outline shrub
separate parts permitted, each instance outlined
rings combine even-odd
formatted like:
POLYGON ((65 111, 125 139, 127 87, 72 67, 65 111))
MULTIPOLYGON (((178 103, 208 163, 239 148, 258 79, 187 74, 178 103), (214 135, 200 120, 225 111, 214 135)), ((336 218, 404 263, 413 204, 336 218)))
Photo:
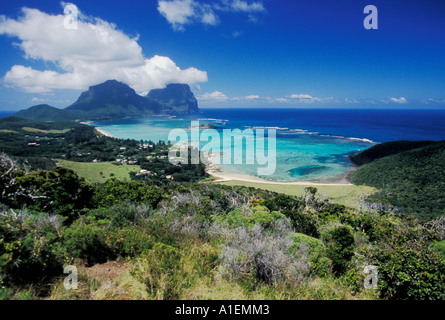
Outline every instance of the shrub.
POLYGON ((445 261, 439 257, 437 253, 431 252, 422 246, 416 245, 403 245, 390 251, 380 250, 376 253, 374 258, 377 262, 378 274, 379 280, 378 284, 382 298, 389 299, 438 300, 443 300, 445 297, 445 261))
POLYGON ((277 284, 278 282, 287 281, 294 285, 298 285, 304 279, 304 275, 309 271, 310 264, 307 261, 307 245, 300 246, 300 250, 293 254, 290 251, 293 243, 289 229, 274 233, 268 234, 258 223, 256 225, 248 229, 244 227, 228 230, 219 230, 224 235, 225 241, 220 256, 222 274, 227 278, 242 281, 240 282, 253 280, 271 284, 277 284))
POLYGON ((107 210, 109 212, 108 219, 111 221, 112 227, 117 228, 125 226, 129 224, 135 225, 142 219, 146 219, 150 214, 153 208, 144 204, 136 205, 132 203, 120 203, 113 206, 107 210))
POLYGON ((133 266, 130 272, 137 280, 145 284, 149 292, 154 299, 162 300, 163 299, 177 299, 180 297, 181 285, 181 267, 179 262, 181 257, 179 250, 171 246, 160 243, 156 243, 153 248, 146 253, 144 258, 138 260, 133 266))
POLYGON ((0 214, 0 233, 2 237, 0 241, 0 283, 3 282, 8 285, 12 283, 16 284, 33 283, 44 279, 48 279, 61 272, 65 257, 63 248, 60 239, 60 234, 63 232, 62 225, 63 218, 59 216, 54 216, 46 214, 32 214, 26 211, 17 212, 11 211, 0 214))
POLYGON ((94 203, 99 207, 109 207, 122 202, 131 202, 137 204, 147 204, 154 208, 156 208, 158 204, 162 199, 163 195, 160 189, 154 186, 146 185, 140 182, 130 181, 121 181, 113 178, 106 181, 106 182, 95 188, 94 197, 94 203))
POLYGON ((63 234, 63 240, 70 258, 79 258, 85 260, 89 266, 90 265, 106 262, 107 260, 116 258, 116 255, 107 242, 107 232, 110 227, 110 222, 106 220, 95 220, 94 217, 88 216, 86 217, 82 217, 75 221, 63 234))
POLYGON ((321 276, 326 276, 331 273, 332 269, 332 262, 327 256, 327 249, 321 240, 300 233, 296 233, 294 237, 294 243, 292 247, 291 252, 297 251, 302 243, 308 246, 310 254, 309 255, 308 260, 311 264, 311 273, 321 276))
POLYGON ((226 224, 231 227, 243 226, 248 228, 254 226, 255 224, 259 224, 264 227, 267 228, 273 227, 274 222, 276 222, 281 219, 285 219, 287 217, 281 213, 277 211, 270 211, 267 207, 259 205, 255 205, 252 209, 248 209, 244 211, 238 208, 227 213, 227 215, 221 215, 212 219, 216 222, 226 224))
POLYGON ((105 233, 106 241, 107 246, 113 251, 116 256, 120 256, 125 258, 129 258, 136 257, 142 255, 149 250, 152 249, 154 243, 153 239, 146 229, 138 226, 127 225, 116 229, 111 229, 105 233))
POLYGON ((324 232, 322 236, 325 242, 328 244, 327 255, 332 261, 333 265, 333 271, 338 274, 341 274, 345 272, 348 264, 354 254, 354 238, 352 232, 351 227, 347 226, 340 226, 324 232))
POLYGON ((442 258, 443 259, 445 259, 445 240, 441 241, 436 241, 432 243, 431 244, 428 248, 433 252, 437 252, 442 258))
POLYGON ((83 178, 79 178, 74 171, 60 167, 48 171, 40 170, 17 178, 17 190, 12 201, 13 207, 21 207, 25 205, 31 210, 47 212, 52 212, 64 215, 72 215, 73 211, 77 211, 90 206, 93 193, 91 185, 86 182, 83 178))

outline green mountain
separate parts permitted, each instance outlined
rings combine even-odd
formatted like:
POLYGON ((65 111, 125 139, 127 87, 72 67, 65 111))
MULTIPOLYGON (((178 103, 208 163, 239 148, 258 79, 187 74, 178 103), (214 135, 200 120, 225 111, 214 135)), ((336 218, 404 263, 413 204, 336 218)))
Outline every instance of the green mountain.
POLYGON ((374 146, 361 152, 355 154, 351 156, 351 160, 358 165, 362 165, 367 164, 375 160, 405 151, 407 151, 429 145, 436 143, 435 141, 394 141, 390 142, 382 143, 374 146))
POLYGON ((395 141, 381 144, 352 156, 352 161, 359 164, 366 163, 350 174, 349 179, 355 184, 372 186, 382 190, 371 197, 380 202, 388 202, 405 212, 423 218, 434 218, 445 214, 445 141, 395 141))
POLYGON ((61 121, 74 120, 76 119, 76 115, 68 111, 63 109, 59 109, 46 104, 39 105, 33 106, 25 110, 22 110, 13 115, 16 117, 30 120, 51 121, 61 121))
POLYGON ((109 80, 101 84, 89 87, 88 91, 83 92, 75 102, 64 109, 55 108, 48 105, 37 105, 18 112, 14 116, 31 120, 52 121, 77 120, 86 121, 117 120, 127 118, 133 118, 144 117, 154 115, 165 115, 191 113, 195 113, 200 112, 195 98, 188 85, 184 84, 170 84, 166 88, 153 90, 145 97, 139 95, 130 87, 126 84, 113 80, 109 80))
POLYGON ((95 86, 91 86, 88 91, 82 93, 76 102, 64 109, 76 113, 81 120, 104 120, 121 119, 131 117, 140 117, 152 115, 157 115, 165 113, 163 106, 156 102, 138 95, 134 90, 127 85, 115 80, 110 80, 95 86))
POLYGON ((150 91, 146 97, 152 100, 156 101, 165 106, 170 107, 172 113, 198 113, 200 112, 197 101, 190 88, 187 84, 169 84, 166 88, 162 89, 155 89, 150 91))

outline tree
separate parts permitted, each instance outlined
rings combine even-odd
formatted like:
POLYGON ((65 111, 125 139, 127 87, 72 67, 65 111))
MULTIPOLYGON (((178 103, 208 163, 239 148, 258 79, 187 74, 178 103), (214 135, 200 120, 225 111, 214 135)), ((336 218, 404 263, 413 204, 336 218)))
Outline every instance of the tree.
POLYGON ((77 175, 74 171, 60 167, 56 167, 55 169, 47 171, 41 170, 30 173, 16 178, 17 184, 17 190, 14 196, 10 201, 14 207, 27 207, 32 210, 47 212, 52 212, 64 215, 71 215, 76 211, 90 206, 93 193, 93 189, 91 185, 77 175))
POLYGON ((350 226, 340 226, 328 231, 324 233, 323 238, 328 244, 328 248, 327 253, 328 257, 332 260, 333 264, 333 271, 338 274, 341 274, 345 272, 348 264, 351 259, 354 255, 354 239, 350 226))

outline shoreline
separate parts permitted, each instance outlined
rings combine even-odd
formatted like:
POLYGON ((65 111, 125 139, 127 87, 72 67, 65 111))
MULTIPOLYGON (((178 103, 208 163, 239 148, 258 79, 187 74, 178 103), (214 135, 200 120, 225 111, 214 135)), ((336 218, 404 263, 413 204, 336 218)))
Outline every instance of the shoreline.
POLYGON ((110 134, 106 132, 101 129, 97 128, 99 127, 94 127, 96 132, 97 132, 101 135, 112 138, 116 138, 110 134))
POLYGON ((268 185, 277 185, 300 186, 309 186, 307 185, 316 186, 353 186, 354 184, 346 182, 322 182, 300 181, 286 181, 288 182, 280 181, 272 181, 266 180, 253 176, 225 172, 219 171, 208 170, 207 173, 212 177, 217 179, 212 181, 214 183, 235 181, 256 183, 268 185))
MULTIPOLYGON (((209 154, 207 158, 206 172, 214 179, 212 182, 216 183, 219 182, 235 181, 257 183, 268 185, 309 186, 307 185, 316 186, 350 186, 354 185, 347 180, 346 177, 336 182, 323 182, 301 181, 276 181, 264 180, 264 179, 246 174, 225 171, 218 167, 212 162, 212 158, 221 156, 221 154, 209 154)), ((111 134, 97 127, 94 127, 97 132, 102 135, 107 137, 114 138, 111 134)))
POLYGON ((257 183, 268 185, 309 186, 307 185, 316 186, 353 186, 353 184, 346 179, 346 176, 342 179, 336 182, 322 182, 300 181, 272 181, 253 176, 247 174, 231 172, 225 171, 213 164, 212 159, 216 155, 209 155, 207 158, 206 172, 214 179, 212 182, 216 183, 219 182, 235 181, 257 183))

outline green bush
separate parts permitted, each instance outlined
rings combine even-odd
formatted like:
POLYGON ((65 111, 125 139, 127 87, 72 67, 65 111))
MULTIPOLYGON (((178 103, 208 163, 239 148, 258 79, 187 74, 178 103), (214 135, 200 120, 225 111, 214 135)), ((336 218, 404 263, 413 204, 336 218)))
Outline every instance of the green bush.
POLYGON ((423 300, 441 300, 445 299, 445 260, 440 258, 438 254, 434 252, 430 252, 427 248, 417 245, 412 246, 408 245, 403 245, 391 250, 380 250, 376 253, 374 258, 377 263, 379 281, 378 285, 381 293, 381 297, 385 299, 394 299, 398 300, 402 299, 423 300))
POLYGON ((25 205, 28 209, 43 212, 50 212, 65 215, 72 215, 73 211, 77 211, 91 206, 91 201, 93 193, 91 185, 86 182, 83 178, 79 178, 74 171, 60 167, 57 167, 49 171, 40 170, 17 178, 17 189, 16 196, 11 201, 11 206, 20 208, 25 205))
POLYGON ((445 258, 445 240, 441 241, 436 241, 432 243, 429 247, 429 249, 433 252, 437 252, 444 260, 445 258))
POLYGON ((95 217, 87 216, 86 217, 82 217, 75 221, 70 227, 66 229, 63 235, 63 240, 69 256, 72 258, 79 258, 86 261, 88 265, 92 265, 96 263, 103 263, 110 259, 114 259, 118 256, 113 251, 108 242, 106 236, 111 224, 110 222, 106 220, 98 221, 93 218, 95 217))
POLYGON ((129 223, 133 225, 137 224, 141 219, 147 219, 151 211, 151 207, 143 204, 141 205, 136 205, 132 203, 119 203, 108 209, 109 214, 107 218, 111 221, 112 227, 117 228, 125 226, 129 224, 129 223))
POLYGON ((111 229, 104 234, 106 238, 106 242, 108 247, 113 251, 116 256, 120 256, 125 258, 129 258, 136 257, 142 255, 149 250, 153 248, 154 241, 150 234, 148 234, 146 229, 138 226, 127 225, 116 229, 111 229))
POLYGON ((65 260, 64 250, 61 242, 60 236, 63 231, 61 224, 62 218, 57 216, 51 216, 47 214, 31 214, 25 211, 14 214, 3 215, 0 219, 0 233, 2 236, 0 240, 0 281, 8 285, 13 284, 18 284, 33 283, 45 279, 50 279, 55 275, 59 275, 63 269, 62 266, 65 260))
POLYGON ((307 245, 310 249, 310 252, 308 260, 311 264, 311 273, 321 276, 326 276, 331 273, 332 269, 332 262, 327 256, 327 249, 321 240, 311 237, 301 233, 296 233, 294 237, 294 244, 292 248, 292 252, 298 250, 300 244, 303 243, 307 245))
POLYGON ((131 202, 137 204, 147 204, 154 208, 157 207, 158 203, 162 200, 163 196, 161 189, 154 186, 146 185, 140 182, 132 181, 121 181, 113 177, 95 188, 94 197, 94 203, 99 207, 109 207, 120 203, 131 202))
POLYGON ((352 232, 351 227, 347 226, 339 226, 323 233, 322 237, 327 244, 327 254, 328 258, 332 260, 333 266, 333 271, 337 274, 341 274, 345 272, 348 264, 354 254, 354 238, 352 232))
POLYGON ((213 219, 220 223, 227 223, 229 226, 234 227, 242 226, 247 227, 251 227, 258 223, 264 227, 271 227, 273 222, 287 217, 281 213, 277 211, 270 211, 266 206, 256 205, 250 210, 244 211, 238 208, 227 213, 227 215, 221 215, 213 219))

